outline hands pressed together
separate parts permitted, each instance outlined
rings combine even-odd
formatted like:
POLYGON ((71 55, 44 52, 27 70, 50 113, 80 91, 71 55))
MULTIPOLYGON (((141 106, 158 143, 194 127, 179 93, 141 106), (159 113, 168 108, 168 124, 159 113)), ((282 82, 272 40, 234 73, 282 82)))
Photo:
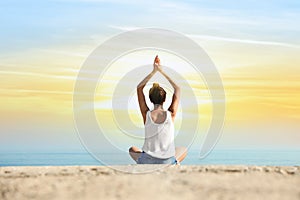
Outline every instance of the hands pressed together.
POLYGON ((162 68, 160 64, 160 58, 158 56, 157 54, 154 60, 153 67, 153 72, 158 72, 156 71, 162 72, 162 68))

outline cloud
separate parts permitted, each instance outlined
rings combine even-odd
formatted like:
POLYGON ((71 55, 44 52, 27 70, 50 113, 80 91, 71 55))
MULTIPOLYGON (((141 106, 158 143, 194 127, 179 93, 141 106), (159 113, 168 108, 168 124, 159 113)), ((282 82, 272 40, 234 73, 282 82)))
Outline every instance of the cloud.
POLYGON ((142 28, 143 27, 131 26, 123 26, 113 25, 109 25, 110 28, 122 31, 132 31, 133 30, 142 28))
POLYGON ((44 90, 28 89, 0 89, 0 92, 3 93, 15 93, 13 94, 18 93, 29 93, 46 94, 55 94, 68 95, 72 95, 73 93, 73 91, 66 91, 50 90, 44 90))
MULTIPOLYGON (((194 39, 199 39, 209 41, 220 41, 234 43, 240 43, 258 45, 278 46, 284 47, 300 49, 300 45, 296 45, 288 43, 272 41, 255 40, 245 39, 235 38, 231 38, 219 36, 206 35, 194 34, 186 34, 186 36, 191 38, 194 39)), ((113 25, 109 25, 109 27, 115 29, 123 31, 129 31, 138 29, 144 27, 132 26, 123 26, 113 25)))
POLYGON ((60 75, 52 75, 39 73, 31 72, 24 72, 8 71, 0 71, 0 74, 12 75, 29 76, 33 76, 38 77, 47 78, 62 79, 73 80, 77 77, 72 76, 60 75))
POLYGON ((231 38, 215 36, 205 35, 201 35, 190 34, 186 35, 186 36, 197 39, 210 40, 216 41, 220 41, 236 43, 241 43, 259 45, 264 45, 279 46, 291 48, 300 48, 300 46, 298 45, 294 45, 289 43, 285 43, 273 41, 252 40, 247 39, 231 38))
POLYGON ((30 72, 26 72, 8 71, 0 71, 0 76, 1 74, 5 75, 9 75, 20 76, 24 77, 25 76, 29 76, 41 78, 55 79, 64 80, 79 80, 92 81, 96 82, 98 81, 97 77, 95 77, 93 72, 91 71, 83 71, 80 73, 84 73, 86 74, 84 78, 79 79, 78 77, 77 79, 77 75, 57 75, 42 73, 30 72))

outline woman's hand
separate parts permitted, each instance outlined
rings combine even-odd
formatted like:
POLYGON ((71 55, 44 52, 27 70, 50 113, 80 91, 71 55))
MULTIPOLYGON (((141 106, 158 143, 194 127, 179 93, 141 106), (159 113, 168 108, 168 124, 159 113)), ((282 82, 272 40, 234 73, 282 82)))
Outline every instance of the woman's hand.
POLYGON ((155 72, 159 71, 160 73, 162 71, 160 63, 160 59, 159 58, 157 54, 154 60, 153 67, 153 71, 155 72))

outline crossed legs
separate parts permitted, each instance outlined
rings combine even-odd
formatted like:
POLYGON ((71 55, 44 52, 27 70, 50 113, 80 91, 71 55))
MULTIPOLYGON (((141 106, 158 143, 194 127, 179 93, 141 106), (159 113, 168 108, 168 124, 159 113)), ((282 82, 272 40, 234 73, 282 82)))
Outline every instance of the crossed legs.
MULTIPOLYGON (((187 154, 187 148, 185 147, 176 147, 175 150, 175 157, 176 159, 179 163, 183 161, 181 160, 184 160, 187 154)), ((129 148, 129 153, 131 157, 134 161, 138 161, 137 160, 141 154, 142 152, 143 151, 138 148, 138 147, 133 146, 129 148)))
POLYGON ((138 159, 142 152, 140 149, 134 146, 133 146, 129 148, 129 153, 131 157, 134 161, 138 161, 136 160, 138 159))

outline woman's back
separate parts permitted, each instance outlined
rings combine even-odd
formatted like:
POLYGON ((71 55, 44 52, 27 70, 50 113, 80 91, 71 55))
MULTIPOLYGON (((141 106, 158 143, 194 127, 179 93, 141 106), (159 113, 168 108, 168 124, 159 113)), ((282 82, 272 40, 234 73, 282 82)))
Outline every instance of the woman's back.
POLYGON ((145 139, 144 144, 142 150, 148 154, 154 157, 159 158, 169 158, 175 155, 174 134, 174 124, 172 120, 171 113, 168 111, 157 110, 150 111, 148 111, 146 115, 145 130, 145 139))
POLYGON ((167 111, 161 110, 162 109, 157 109, 152 111, 151 112, 151 117, 152 121, 158 124, 163 123, 165 120, 167 116, 167 111))

